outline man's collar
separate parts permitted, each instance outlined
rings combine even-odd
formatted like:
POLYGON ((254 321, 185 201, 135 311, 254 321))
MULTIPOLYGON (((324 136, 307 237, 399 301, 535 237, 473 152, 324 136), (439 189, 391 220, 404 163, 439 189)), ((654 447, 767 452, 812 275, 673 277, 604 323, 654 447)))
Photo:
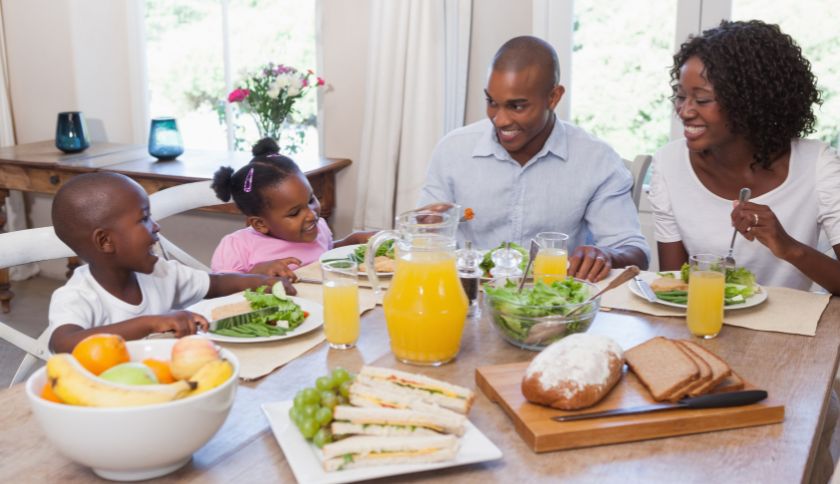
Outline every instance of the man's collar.
MULTIPOLYGON (((533 158, 538 159, 543 157, 550 152, 554 155, 563 160, 568 160, 568 145, 565 124, 555 116, 554 125, 550 134, 545 143, 538 153, 533 158)), ((474 147, 472 154, 473 157, 481 157, 492 156, 500 160, 509 160, 513 161, 512 157, 498 141, 493 123, 488 121, 488 129, 483 134, 474 147)))

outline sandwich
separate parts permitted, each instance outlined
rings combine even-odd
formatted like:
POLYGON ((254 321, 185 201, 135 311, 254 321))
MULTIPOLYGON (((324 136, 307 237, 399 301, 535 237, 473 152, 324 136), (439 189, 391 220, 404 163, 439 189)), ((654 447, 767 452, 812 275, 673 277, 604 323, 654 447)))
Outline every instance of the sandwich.
POLYGON ((458 439, 451 435, 433 435, 435 436, 397 437, 356 436, 328 444, 323 447, 323 466, 326 471, 331 471, 389 464, 420 463, 438 462, 452 459, 456 456, 459 446, 458 439))
POLYGON ((351 404, 362 406, 378 406, 396 408, 416 408, 423 410, 422 406, 431 404, 446 408, 462 414, 468 414, 476 395, 469 389, 421 375, 390 369, 369 366, 365 366, 360 371, 351 387, 351 404), (354 392, 356 398, 353 402, 354 392))
POLYGON ((466 418, 462 415, 447 411, 430 412, 404 409, 374 408, 367 408, 339 405, 334 408, 333 421, 331 425, 331 431, 335 435, 402 436, 452 434, 460 436, 465 433, 466 418))

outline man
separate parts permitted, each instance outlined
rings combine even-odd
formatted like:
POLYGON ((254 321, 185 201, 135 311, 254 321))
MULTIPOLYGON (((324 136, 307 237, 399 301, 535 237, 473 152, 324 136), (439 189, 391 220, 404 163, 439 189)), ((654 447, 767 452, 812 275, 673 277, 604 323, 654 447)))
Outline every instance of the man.
POLYGON ((426 182, 419 203, 436 208, 451 202, 474 209, 474 219, 460 225, 458 237, 460 242, 471 239, 478 248, 490 249, 508 240, 525 246, 541 231, 560 231, 569 235, 570 275, 593 281, 604 279, 612 268, 634 264, 646 269, 650 250, 640 231, 637 211, 631 197, 632 178, 618 154, 606 144, 573 125, 557 119, 554 110, 565 92, 559 82, 559 66, 556 53, 550 45, 536 37, 524 36, 509 40, 495 54, 485 91, 488 119, 452 131, 443 138, 433 153, 426 182))

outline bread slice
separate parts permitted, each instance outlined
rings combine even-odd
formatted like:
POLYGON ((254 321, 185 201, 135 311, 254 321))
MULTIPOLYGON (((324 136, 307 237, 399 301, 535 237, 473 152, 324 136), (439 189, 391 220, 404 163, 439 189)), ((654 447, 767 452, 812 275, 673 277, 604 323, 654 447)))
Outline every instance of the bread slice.
POLYGON ((654 292, 671 291, 688 291, 688 284, 680 278, 673 278, 661 277, 663 278, 658 278, 651 282, 650 286, 654 292))
POLYGON ((678 389, 699 377, 700 372, 698 367, 690 357, 674 342, 663 337, 655 337, 624 352, 627 364, 649 391, 655 400, 660 401, 665 400, 678 389))
POLYGON ((690 349, 696 354, 705 360, 711 368, 712 372, 712 377, 706 384, 699 386, 689 392, 689 396, 698 396, 709 392, 728 376, 733 372, 728 364, 722 359, 709 350, 695 342, 688 340, 683 340, 680 342, 690 349))
POLYGON ((252 311, 252 309, 249 301, 246 300, 235 303, 228 304, 216 307, 211 310, 211 320, 215 321, 220 319, 250 312, 252 311))
POLYGON ((712 371, 710 365, 681 341, 674 341, 694 362, 698 367, 700 373, 698 378, 688 383, 671 394, 668 398, 668 400, 675 402, 681 399, 691 391, 699 387, 708 383, 712 378, 712 371))
POLYGON ((720 393, 742 390, 745 385, 743 379, 739 375, 732 371, 730 375, 723 380, 721 383, 712 390, 716 393, 720 393))

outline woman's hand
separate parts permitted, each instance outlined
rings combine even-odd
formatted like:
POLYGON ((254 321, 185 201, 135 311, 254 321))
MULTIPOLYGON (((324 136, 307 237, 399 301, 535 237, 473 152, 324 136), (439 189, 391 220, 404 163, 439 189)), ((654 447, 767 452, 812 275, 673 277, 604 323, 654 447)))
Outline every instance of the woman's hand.
POLYGON ((301 261, 294 257, 288 257, 286 258, 263 262, 255 265, 250 272, 252 274, 258 274, 276 277, 283 277, 287 278, 293 282, 297 281, 298 277, 289 267, 289 265, 295 265, 299 267, 301 265, 301 261))
POLYGON ((733 210, 731 214, 732 225, 749 241, 757 240, 769 248, 776 257, 785 260, 800 244, 788 234, 776 217, 774 212, 767 206, 749 202, 740 203, 735 201, 733 210))
POLYGON ((593 282, 600 281, 608 276, 612 267, 612 261, 611 256, 598 247, 592 246, 578 246, 574 251, 569 261, 568 275, 593 282))

